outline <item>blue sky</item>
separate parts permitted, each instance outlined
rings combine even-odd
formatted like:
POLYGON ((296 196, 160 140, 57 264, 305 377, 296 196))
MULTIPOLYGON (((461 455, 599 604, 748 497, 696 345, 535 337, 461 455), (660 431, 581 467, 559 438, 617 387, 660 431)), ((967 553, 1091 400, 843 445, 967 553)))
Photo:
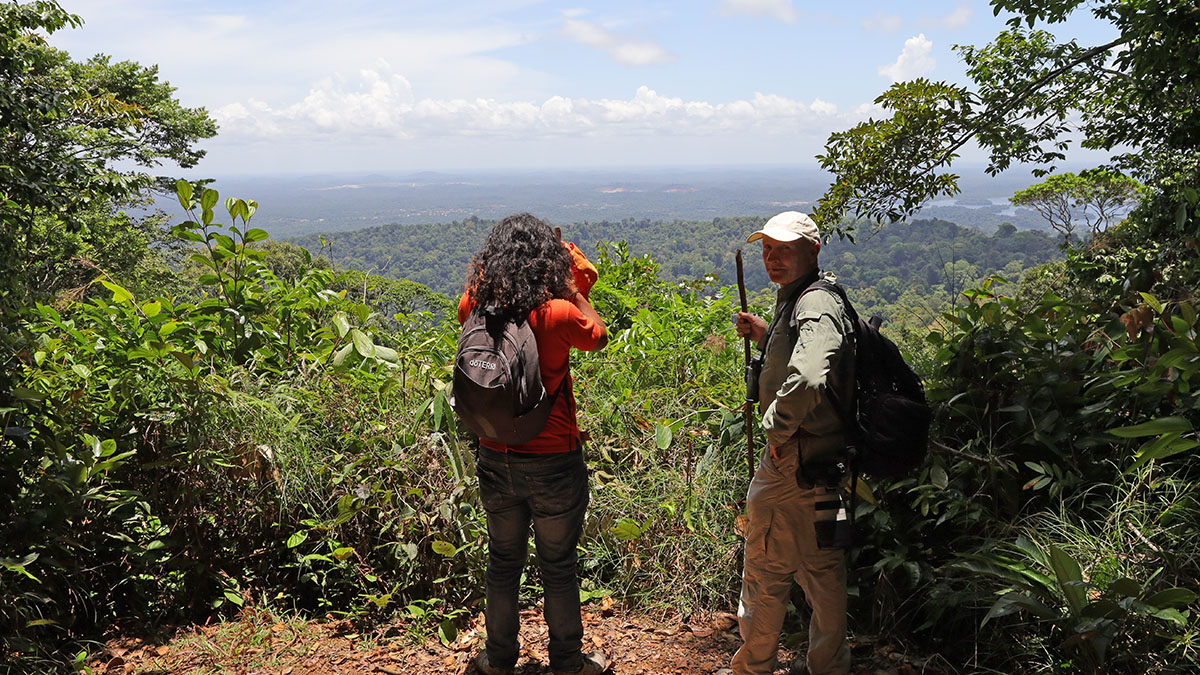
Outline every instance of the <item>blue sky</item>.
MULTIPOLYGON (((722 0, 565 3, 512 0, 481 2, 372 1, 62 0, 64 7, 85 19, 83 28, 54 34, 51 42, 81 59, 97 52, 158 66, 185 105, 206 107, 220 123, 220 136, 204 144, 209 154, 197 169, 203 174, 688 165, 813 165, 827 135, 877 114, 870 102, 894 81, 921 76, 960 82, 963 71, 952 45, 985 43, 1004 27, 985 2, 967 1, 817 3, 794 0, 722 0)), ((1087 43, 1108 38, 1111 28, 1082 16, 1052 30, 1087 43)))

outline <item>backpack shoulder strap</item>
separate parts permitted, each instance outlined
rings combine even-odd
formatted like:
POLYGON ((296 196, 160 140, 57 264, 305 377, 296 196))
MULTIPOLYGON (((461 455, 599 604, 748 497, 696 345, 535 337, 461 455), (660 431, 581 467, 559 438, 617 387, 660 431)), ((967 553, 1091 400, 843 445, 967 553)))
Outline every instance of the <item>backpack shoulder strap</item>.
MULTIPOLYGON (((814 290, 821 290, 834 295, 841 299, 844 309, 851 323, 856 344, 856 360, 858 355, 857 350, 861 348, 861 329, 858 314, 849 300, 843 287, 823 278, 819 278, 804 289, 802 295, 814 290)), ((857 436, 857 422, 855 412, 857 408, 857 379, 858 375, 856 371, 856 381, 852 389, 852 399, 849 406, 842 405, 836 392, 831 388, 826 387, 826 394, 830 399, 843 424, 846 433, 852 437, 857 436)), ((854 458, 850 457, 851 463, 854 458)))
POLYGON ((838 284, 829 281, 823 278, 819 278, 813 282, 803 291, 802 295, 814 290, 823 290, 840 298, 853 327, 856 335, 859 331, 859 318, 843 287, 838 284))
POLYGON ((765 347, 774 331, 784 316, 793 313, 798 302, 801 296, 805 294, 813 285, 799 285, 776 313, 771 322, 766 329, 764 336, 759 345, 760 352, 765 352, 765 347))
MULTIPOLYGON (((532 351, 532 355, 537 361, 537 367, 540 378, 540 353, 537 352, 536 345, 536 336, 533 331, 533 327, 529 321, 522 322, 510 322, 517 327, 517 331, 528 331, 528 338, 529 344, 533 347, 532 351)), ((550 401, 549 405, 553 407, 557 399, 561 393, 568 390, 570 381, 570 356, 568 355, 566 372, 562 380, 557 388, 552 393, 548 393, 550 401)))

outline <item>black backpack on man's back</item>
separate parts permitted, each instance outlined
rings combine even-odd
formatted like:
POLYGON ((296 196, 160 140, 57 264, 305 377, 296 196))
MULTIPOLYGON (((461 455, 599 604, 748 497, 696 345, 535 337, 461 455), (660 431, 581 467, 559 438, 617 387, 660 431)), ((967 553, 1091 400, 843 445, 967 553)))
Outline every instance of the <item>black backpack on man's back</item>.
POLYGON ((539 435, 546 424, 557 397, 565 389, 570 378, 564 377, 563 382, 553 396, 546 393, 541 376, 536 340, 528 321, 510 322, 494 315, 486 309, 477 307, 464 322, 457 347, 450 404, 464 424, 479 437, 514 446, 529 442, 539 435))
POLYGON ((801 293, 817 289, 835 294, 841 299, 855 329, 856 347, 855 400, 847 408, 834 399, 834 405, 842 417, 848 433, 852 452, 849 458, 852 470, 876 477, 900 477, 919 467, 926 455, 932 412, 927 404, 921 379, 904 360, 896 345, 877 330, 882 322, 878 316, 866 321, 860 319, 841 286, 819 278, 801 293))

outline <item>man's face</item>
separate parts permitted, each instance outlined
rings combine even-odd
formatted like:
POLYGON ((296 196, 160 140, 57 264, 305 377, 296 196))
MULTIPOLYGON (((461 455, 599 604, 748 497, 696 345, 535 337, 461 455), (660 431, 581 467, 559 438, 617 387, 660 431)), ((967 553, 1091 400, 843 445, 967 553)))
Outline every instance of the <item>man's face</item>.
POLYGON ((787 242, 782 242, 765 236, 761 239, 763 261, 770 280, 781 285, 785 285, 809 275, 817 266, 817 257, 820 245, 803 238, 787 242))

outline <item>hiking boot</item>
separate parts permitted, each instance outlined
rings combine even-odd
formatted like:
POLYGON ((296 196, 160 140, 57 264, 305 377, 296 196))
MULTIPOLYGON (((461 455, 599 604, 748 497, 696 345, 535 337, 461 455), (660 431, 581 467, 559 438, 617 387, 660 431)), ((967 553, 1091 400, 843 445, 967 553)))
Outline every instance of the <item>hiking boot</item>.
POLYGON ((511 675, 515 672, 513 667, 499 667, 492 664, 489 659, 486 650, 482 650, 476 657, 474 661, 477 671, 483 675, 511 675))
POLYGON ((553 675, 599 675, 607 671, 607 663, 605 657, 599 652, 588 653, 583 655, 583 664, 580 669, 573 671, 553 671, 553 675))

